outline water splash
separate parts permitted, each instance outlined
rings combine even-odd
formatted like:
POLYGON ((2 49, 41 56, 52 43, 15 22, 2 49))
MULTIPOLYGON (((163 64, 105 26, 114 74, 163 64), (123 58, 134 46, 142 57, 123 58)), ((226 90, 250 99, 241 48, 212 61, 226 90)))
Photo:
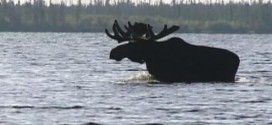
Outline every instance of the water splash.
POLYGON ((135 83, 158 83, 159 81, 157 80, 150 74, 146 71, 142 71, 144 72, 140 72, 130 77, 126 80, 124 80, 124 82, 135 83))
POLYGON ((272 81, 270 76, 268 77, 267 75, 266 77, 260 76, 237 76, 235 80, 237 83, 271 83, 271 81, 272 81))
POLYGON ((240 83, 250 83, 255 82, 257 81, 253 79, 248 77, 242 76, 238 76, 237 78, 236 76, 235 82, 240 83))

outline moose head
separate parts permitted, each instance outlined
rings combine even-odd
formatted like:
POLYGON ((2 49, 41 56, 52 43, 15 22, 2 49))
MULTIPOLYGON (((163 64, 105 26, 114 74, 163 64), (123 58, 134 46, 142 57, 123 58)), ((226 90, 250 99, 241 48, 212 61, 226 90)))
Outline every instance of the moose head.
POLYGON ((110 34, 108 30, 106 28, 105 31, 107 35, 107 36, 121 43, 128 41, 129 42, 118 46, 111 51, 110 54, 110 59, 116 59, 114 60, 120 61, 125 58, 127 58, 134 62, 143 63, 144 63, 145 51, 147 47, 151 46, 151 44, 157 40, 162 38, 174 32, 180 28, 177 26, 173 26, 169 28, 165 24, 162 31, 156 35, 154 33, 151 26, 148 24, 135 22, 133 26, 130 22, 128 22, 128 26, 124 26, 126 30, 127 31, 123 31, 116 20, 115 20, 113 25, 112 28, 114 35, 110 34))
POLYGON ((186 42, 182 39, 177 37, 173 37, 163 41, 157 41, 160 39, 174 32, 180 28, 177 26, 173 26, 169 28, 165 25, 162 31, 157 34, 154 33, 151 26, 149 24, 141 23, 135 23, 133 26, 129 21, 127 26, 125 25, 126 31, 123 31, 120 27, 116 20, 112 26, 113 34, 110 34, 107 28, 105 31, 108 37, 112 38, 120 43, 117 47, 113 48, 110 53, 110 58, 115 60, 120 61, 125 58, 127 58, 134 62, 141 63, 145 63, 148 71, 153 76, 160 81, 171 82, 235 82, 235 75, 238 69, 240 61, 238 55, 228 50, 224 49, 190 44, 186 42))

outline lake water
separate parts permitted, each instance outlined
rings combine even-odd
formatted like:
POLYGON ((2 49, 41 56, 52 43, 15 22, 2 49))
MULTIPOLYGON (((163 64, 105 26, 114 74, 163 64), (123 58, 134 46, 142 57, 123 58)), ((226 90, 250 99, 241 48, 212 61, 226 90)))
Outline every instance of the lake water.
POLYGON ((145 70, 145 66, 125 60, 118 62, 108 59, 110 50, 118 44, 114 41, 109 39, 102 33, 95 34, 91 33, 0 33, 0 124, 11 125, 15 125, 19 124, 24 125, 51 125, 56 124, 77 125, 91 123, 96 123, 108 125, 133 125, 153 123, 168 125, 179 125, 183 124, 190 125, 215 124, 239 125, 260 124, 272 124, 272 35, 244 35, 236 34, 232 35, 214 34, 175 34, 175 36, 181 37, 190 43, 225 48, 237 53, 240 57, 241 61, 238 73, 237 74, 236 83, 196 83, 190 84, 180 83, 168 84, 158 83, 156 84, 152 83, 145 70))

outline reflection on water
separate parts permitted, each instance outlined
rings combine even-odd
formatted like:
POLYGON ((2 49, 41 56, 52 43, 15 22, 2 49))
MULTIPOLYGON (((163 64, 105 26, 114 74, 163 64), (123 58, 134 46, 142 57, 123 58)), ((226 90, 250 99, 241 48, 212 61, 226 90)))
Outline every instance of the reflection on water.
POLYGON ((121 62, 116 62, 108 59, 109 52, 111 48, 117 45, 117 43, 109 39, 103 34, 81 33, 0 33, 0 103, 0 124, 86 124, 96 123, 109 125, 148 124, 146 123, 172 124, 272 124, 271 116, 272 114, 272 82, 272 49, 272 35, 241 35, 235 34, 231 35, 215 34, 174 34, 182 38, 191 43, 224 48, 228 49, 236 53, 240 56, 241 62, 236 79, 237 83, 195 83, 191 84, 179 83, 170 84, 160 83, 154 80, 145 70, 145 66, 125 60, 121 62))

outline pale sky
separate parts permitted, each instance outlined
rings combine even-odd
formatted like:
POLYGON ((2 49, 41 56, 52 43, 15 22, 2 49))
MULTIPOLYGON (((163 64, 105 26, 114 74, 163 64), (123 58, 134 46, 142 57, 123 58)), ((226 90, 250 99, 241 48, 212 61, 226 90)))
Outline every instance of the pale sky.
MULTIPOLYGON (((59 2, 63 1, 68 4, 76 4, 78 0, 51 0, 53 4, 54 3, 61 3, 59 2)), ((160 0, 130 0, 133 2, 145 2, 149 3, 149 1, 154 4, 154 3, 158 3, 160 0)), ((252 3, 254 1, 260 1, 258 0, 222 0, 226 3, 228 3, 230 1, 240 1, 252 3)), ((221 0, 194 0, 197 1, 201 1, 205 2, 209 1, 214 2, 223 1, 221 0)), ((81 0, 83 4, 84 3, 87 4, 91 2, 89 1, 95 1, 93 0, 81 0)), ((169 4, 174 0, 162 0, 165 3, 169 4)), ((188 1, 192 1, 190 0, 175 0, 176 2, 185 1, 183 2, 188 1)), ((118 1, 128 1, 126 0, 110 0, 111 2, 118 1)), ((22 3, 26 1, 35 1, 33 0, 20 0, 22 3)), ((48 5, 49 1, 50 0, 45 0, 48 5)), ((270 1, 272 0, 263 0, 265 2, 270 1)), ((16 4, 18 0, 14 0, 14 1, 16 4)), ((103 0, 101 1, 105 1, 107 0, 103 0)))
MULTIPOLYGON (((161 0, 132 0, 130 1, 135 2, 147 2, 148 3, 150 1, 151 3, 155 3, 161 0)), ((66 2, 71 3, 71 1, 74 3, 77 3, 78 0, 64 0, 64 1, 68 1, 66 2)), ((80 0, 84 3, 89 3, 91 1, 95 1, 93 0, 80 0)), ((164 3, 171 3, 172 0, 162 0, 164 3)), ((118 1, 128 1, 126 0, 110 0, 111 2, 118 1)), ((62 0, 50 0, 56 2, 61 2, 62 0)), ((105 1, 107 0, 103 0, 101 1, 105 1)), ((178 1, 180 0, 175 0, 178 1)))
MULTIPOLYGON (((59 2, 63 1, 70 4, 71 3, 72 3, 76 4, 78 0, 51 0, 53 4, 54 3, 61 3, 59 2)), ((151 1, 151 3, 155 3, 161 0, 131 0, 133 2, 137 1, 136 2, 142 1, 143 2, 147 2, 151 1)), ((91 2, 89 1, 95 1, 93 0, 80 0, 83 2, 81 3, 86 3, 87 4, 91 2)), ((172 0, 162 0, 164 3, 169 3, 167 4, 171 3, 172 0)), ((22 3, 28 1, 35 1, 33 0, 20 0, 22 3)), ((116 1, 127 1, 125 0, 110 0, 111 2, 116 1)), ((49 4, 49 0, 45 0, 47 4, 48 2, 49 4)), ((12 0, 17 3, 18 0, 12 0)), ((107 0, 103 0, 101 1, 105 1, 107 0)), ((180 0, 175 0, 178 1, 180 0)))

